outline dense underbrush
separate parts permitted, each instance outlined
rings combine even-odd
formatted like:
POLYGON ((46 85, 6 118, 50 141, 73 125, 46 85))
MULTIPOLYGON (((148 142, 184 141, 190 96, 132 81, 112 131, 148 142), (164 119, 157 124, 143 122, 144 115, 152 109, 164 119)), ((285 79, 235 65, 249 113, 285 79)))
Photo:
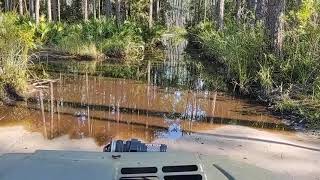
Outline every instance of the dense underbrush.
POLYGON ((297 28, 288 28, 285 35, 283 58, 279 58, 269 51, 263 25, 259 23, 253 27, 247 24, 238 24, 231 20, 226 22, 226 26, 223 31, 217 31, 213 23, 207 22, 200 23, 195 27, 189 29, 190 36, 195 45, 202 50, 203 57, 210 61, 217 61, 226 67, 226 81, 232 84, 235 90, 240 93, 256 97, 263 101, 267 102, 276 110, 284 114, 295 114, 299 122, 306 122, 306 125, 311 128, 320 128, 320 112, 319 108, 320 102, 320 69, 319 65, 320 59, 320 26, 315 22, 309 22, 297 28))

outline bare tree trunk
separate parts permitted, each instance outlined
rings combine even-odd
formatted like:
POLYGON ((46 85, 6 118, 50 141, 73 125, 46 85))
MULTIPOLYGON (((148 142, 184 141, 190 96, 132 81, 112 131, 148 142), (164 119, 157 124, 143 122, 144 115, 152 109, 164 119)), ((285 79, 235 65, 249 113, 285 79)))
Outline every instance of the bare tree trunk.
POLYGON ((300 8, 301 8, 302 4, 302 0, 296 0, 296 6, 300 8))
POLYGON ((22 16, 23 16, 23 0, 19 0, 19 15, 22 16))
POLYGON ((56 0, 57 2, 57 16, 59 23, 61 20, 61 4, 60 0, 56 0))
POLYGON ((83 5, 82 3, 83 8, 83 12, 84 20, 86 23, 88 20, 88 0, 83 0, 83 5))
POLYGON ((112 11, 110 10, 112 9, 111 5, 112 7, 111 2, 110 0, 105 0, 106 15, 108 18, 111 18, 112 14, 112 11))
POLYGON ((129 0, 127 6, 127 15, 129 19, 131 16, 131 0, 129 0))
POLYGON ((101 16, 101 0, 97 0, 98 4, 97 2, 97 10, 98 8, 97 16, 99 20, 101 16))
POLYGON ((236 21, 239 25, 242 16, 243 10, 243 0, 236 0, 236 21))
POLYGON ((247 0, 247 5, 249 10, 253 13, 255 12, 257 4, 257 0, 247 0))
POLYGON ((204 0, 204 21, 206 21, 207 17, 207 0, 204 0))
POLYGON ((52 20, 52 14, 51 9, 52 11, 51 7, 52 3, 51 5, 51 0, 47 0, 47 18, 48 22, 51 22, 52 20))
POLYGON ((283 41, 284 37, 284 19, 283 19, 285 8, 285 0, 268 0, 267 12, 266 21, 266 31, 269 41, 269 45, 271 49, 278 57, 282 58, 283 41))
POLYGON ((58 21, 58 0, 52 0, 52 6, 53 6, 51 11, 52 15, 52 20, 54 21, 58 21))
POLYGON ((96 0, 93 0, 93 17, 95 21, 97 16, 96 15, 96 10, 97 8, 96 4, 96 0))
POLYGON ((14 11, 15 9, 15 1, 13 0, 11 0, 9 4, 9 7, 10 11, 14 11))
POLYGON ((224 2, 226 1, 222 0, 218 0, 217 3, 216 11, 217 13, 216 22, 217 20, 217 26, 218 30, 222 30, 224 27, 224 7, 225 9, 224 2))
POLYGON ((150 0, 149 9, 149 28, 152 28, 153 24, 153 0, 150 0))
POLYGON ((34 0, 29 0, 29 9, 30 17, 33 19, 35 19, 35 15, 34 2, 35 4, 34 0))
POLYGON ((256 18, 256 21, 263 21, 265 17, 266 11, 266 0, 257 0, 257 1, 256 16, 255 14, 256 18))
POLYGON ((38 25, 40 21, 40 0, 35 0, 35 17, 36 25, 38 25))
POLYGON ((121 0, 115 0, 116 8, 116 18, 117 26, 120 27, 121 23, 121 18, 120 20, 121 13, 120 15, 121 7, 121 0))
POLYGON ((157 21, 159 21, 160 17, 160 0, 156 0, 156 8, 157 6, 156 13, 157 21))
POLYGON ((5 11, 8 12, 10 11, 10 5, 11 1, 9 0, 5 0, 5 11))
POLYGON ((26 13, 28 12, 28 7, 27 0, 23 0, 23 10, 24 8, 23 12, 26 13))

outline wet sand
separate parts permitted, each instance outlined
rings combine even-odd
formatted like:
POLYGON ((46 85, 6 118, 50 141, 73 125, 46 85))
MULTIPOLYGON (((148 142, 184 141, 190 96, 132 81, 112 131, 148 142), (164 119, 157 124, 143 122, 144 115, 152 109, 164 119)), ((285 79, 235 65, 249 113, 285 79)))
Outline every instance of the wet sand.
MULTIPOLYGON (((231 159, 240 161, 255 165, 275 172, 285 174, 288 179, 301 179, 320 180, 320 141, 319 137, 310 137, 303 134, 293 133, 284 134, 282 133, 261 131, 253 128, 237 126, 224 126, 219 128, 185 136, 176 140, 158 139, 153 142, 166 143, 169 147, 169 151, 180 151, 197 152, 205 154, 226 156, 231 159)), ((30 132, 25 130, 23 126, 14 126, 12 127, 0 127, 0 154, 11 153, 15 152, 18 153, 33 152, 38 149, 47 150, 68 150, 91 151, 102 151, 101 147, 97 146, 93 138, 75 139, 71 139, 66 135, 50 140, 45 140, 42 134, 37 132, 30 132)))
POLYGON ((215 130, 209 131, 182 138, 176 142, 164 140, 158 140, 158 142, 167 143, 170 148, 175 151, 188 151, 214 155, 221 155, 226 156, 232 159, 237 160, 251 164, 273 171, 273 172, 285 174, 288 179, 307 179, 320 180, 320 140, 316 137, 307 137, 301 134, 291 135, 275 134, 246 127, 234 126, 226 126, 215 130))

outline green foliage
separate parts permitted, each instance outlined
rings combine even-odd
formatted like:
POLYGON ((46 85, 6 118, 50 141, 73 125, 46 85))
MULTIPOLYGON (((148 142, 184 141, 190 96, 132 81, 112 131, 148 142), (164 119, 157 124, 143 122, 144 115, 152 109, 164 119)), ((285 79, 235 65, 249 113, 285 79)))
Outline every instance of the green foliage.
POLYGON ((272 67, 270 67, 267 65, 260 65, 260 69, 257 74, 258 76, 258 81, 263 89, 264 89, 266 93, 269 93, 271 88, 273 87, 273 81, 272 76, 273 74, 272 67))
POLYGON ((119 28, 112 19, 103 19, 101 20, 94 20, 84 23, 85 22, 69 24, 64 23, 50 24, 43 22, 41 22, 37 31, 37 36, 44 45, 47 46, 55 47, 57 50, 76 55, 82 55, 94 57, 97 57, 101 54, 114 58, 121 58, 125 59, 127 63, 139 63, 143 58, 145 46, 145 42, 152 41, 152 39, 159 37, 159 32, 163 29, 158 26, 149 30, 139 26, 135 23, 127 21, 122 24, 119 28))
POLYGON ((103 66, 99 66, 97 70, 101 75, 109 77, 122 78, 128 78, 135 79, 139 77, 139 71, 138 67, 134 66, 126 66, 120 65, 122 66, 116 65, 107 65, 103 66))
POLYGON ((320 77, 318 77, 320 76, 316 77, 313 85, 313 97, 318 101, 320 101, 320 77))
POLYGON ((195 33, 198 34, 198 39, 202 44, 206 51, 206 55, 215 59, 226 65, 232 81, 235 85, 239 87, 241 91, 247 92, 249 87, 258 80, 256 76, 262 66, 259 66, 259 61, 261 62, 262 57, 264 57, 264 52, 265 46, 263 32, 262 28, 258 27, 253 30, 248 30, 245 26, 237 28, 235 24, 231 23, 227 25, 229 27, 223 32, 216 31, 214 27, 211 23, 206 22, 200 24, 197 28, 195 33))
POLYGON ((61 12, 61 18, 66 20, 66 22, 71 23, 82 21, 82 16, 83 18, 82 11, 82 1, 78 0, 76 1, 70 1, 73 2, 69 5, 67 4, 63 4, 62 8, 63 8, 61 12))
MULTIPOLYGON (((0 93, 3 97, 5 87, 9 86, 14 89, 21 92, 25 90, 27 85, 27 80, 29 75, 28 68, 28 50, 31 48, 36 48, 46 47, 77 56, 83 56, 92 58, 103 57, 108 57, 124 59, 126 64, 139 64, 144 57, 146 43, 153 44, 155 39, 159 39, 164 29, 162 26, 156 25, 151 30, 143 17, 147 16, 140 14, 140 20, 132 19, 125 21, 119 28, 113 19, 92 20, 88 22, 78 21, 79 17, 76 15, 68 20, 67 23, 48 23, 42 15, 39 25, 36 26, 33 20, 26 16, 20 17, 16 14, 0 14, 0 51, 1 55, 0 70, 1 75, 0 80, 0 93)), ((136 14, 145 9, 136 9, 131 12, 136 14)))
POLYGON ((284 97, 280 103, 279 101, 276 105, 276 109, 279 111, 284 112, 290 112, 294 111, 298 109, 298 104, 296 103, 291 99, 287 97, 285 97, 285 99, 284 97))
POLYGON ((306 26, 304 25, 309 22, 315 10, 314 5, 314 1, 312 0, 306 0, 302 1, 302 6, 298 12, 297 15, 297 17, 300 23, 302 23, 302 26, 306 26))
POLYGON ((316 78, 320 76, 319 62, 320 58, 320 39, 319 35, 320 31, 320 27, 310 21, 302 27, 289 29, 286 33, 285 46, 285 58, 281 66, 284 74, 287 81, 293 83, 298 83, 304 86, 308 86, 314 82, 316 78))
POLYGON ((34 47, 34 29, 26 25, 21 25, 17 15, 13 14, 0 14, 0 70, 0 98, 5 95, 5 88, 9 87, 13 89, 18 92, 22 92, 26 89, 27 85, 28 71, 27 67, 28 65, 28 50, 34 47))
POLYGON ((298 100, 294 100, 288 97, 287 97, 283 99, 283 100, 276 103, 276 109, 281 112, 283 112, 287 114, 293 114, 299 118, 299 121, 304 120, 308 120, 306 124, 308 128, 315 129, 319 129, 320 127, 320 122, 319 124, 320 118, 320 113, 318 109, 319 105, 319 101, 309 100, 311 99, 298 100))
MULTIPOLYGON (((61 60, 63 61, 55 61, 48 64, 42 63, 43 68, 48 72, 70 73, 82 74, 99 75, 108 77, 121 78, 126 78, 137 79, 142 76, 145 75, 144 73, 139 71, 139 66, 132 65, 128 66, 121 64, 116 64, 102 63, 95 61, 79 61, 73 60, 65 61, 61 60)), ((43 69, 36 69, 34 70, 39 70, 41 71, 43 69)))
POLYGON ((147 27, 148 25, 148 21, 149 15, 148 17, 149 5, 149 0, 135 0, 137 1, 133 1, 129 2, 131 3, 131 20, 140 24, 147 27))
POLYGON ((320 95, 320 46, 319 5, 316 1, 310 0, 304 0, 301 7, 290 11, 287 15, 286 29, 284 43, 283 58, 279 59, 268 51, 267 44, 267 40, 265 37, 264 27, 260 24, 250 25, 250 21, 239 24, 234 23, 230 18, 225 21, 225 27, 223 31, 216 31, 213 23, 206 22, 198 24, 196 27, 190 29, 190 33, 194 34, 195 40, 201 46, 204 55, 212 60, 218 61, 227 67, 227 77, 228 81, 234 84, 242 93, 261 94, 272 102, 277 105, 277 110, 293 112, 299 116, 308 119, 309 125, 315 126, 320 124, 320 112, 315 108, 313 103, 299 103, 306 99, 309 101, 318 102, 320 95), (279 92, 276 95, 270 92, 279 92), (282 95, 287 92, 287 96, 282 95))

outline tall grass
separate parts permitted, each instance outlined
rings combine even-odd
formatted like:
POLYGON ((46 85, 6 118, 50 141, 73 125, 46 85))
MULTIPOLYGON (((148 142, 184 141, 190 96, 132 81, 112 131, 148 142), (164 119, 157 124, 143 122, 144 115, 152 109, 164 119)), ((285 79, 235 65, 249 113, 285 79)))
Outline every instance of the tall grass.
MULTIPOLYGON (((284 55, 283 59, 279 59, 270 52, 268 50, 263 26, 258 24, 254 27, 245 24, 237 24, 230 20, 226 22, 226 28, 222 31, 216 31, 214 25, 208 22, 201 23, 189 31, 194 34, 195 40, 201 45, 204 54, 212 60, 218 61, 224 64, 227 69, 226 79, 241 93, 258 95, 267 101, 274 103, 277 110, 294 112, 302 119, 308 119, 309 125, 320 128, 320 110, 314 107, 319 107, 320 97, 320 35, 319 16, 310 16, 306 22, 300 23, 296 26, 290 26, 286 27, 286 31, 284 45, 284 55)), ((289 25, 294 23, 287 22, 289 25)))
POLYGON ((27 88, 28 70, 28 52, 30 48, 34 47, 34 30, 28 26, 20 25, 18 17, 14 14, 0 14, 0 77, 0 98, 3 98, 9 90, 11 91, 15 91, 19 93, 23 93, 27 88))
POLYGON ((216 31, 214 25, 208 22, 206 22, 198 25, 195 33, 198 39, 205 50, 204 52, 207 56, 219 61, 226 65, 228 73, 228 77, 235 87, 239 87, 242 92, 248 92, 251 85, 258 80, 256 75, 260 68, 259 61, 262 65, 261 59, 263 59, 265 46, 263 32, 262 28, 258 27, 254 30, 250 30, 245 26, 238 28, 235 24, 231 23, 227 26, 230 26, 223 32, 216 31))
POLYGON ((87 22, 83 22, 68 24, 64 23, 50 24, 43 22, 39 26, 37 35, 41 40, 45 46, 49 46, 54 48, 57 50, 75 55, 84 55, 96 57, 99 55, 103 54, 107 57, 125 59, 127 63, 139 63, 143 58, 146 43, 152 42, 152 39, 159 37, 159 33, 162 29, 157 26, 153 29, 150 29, 132 22, 126 21, 119 28, 113 19, 102 19, 100 20, 94 20, 87 22))

